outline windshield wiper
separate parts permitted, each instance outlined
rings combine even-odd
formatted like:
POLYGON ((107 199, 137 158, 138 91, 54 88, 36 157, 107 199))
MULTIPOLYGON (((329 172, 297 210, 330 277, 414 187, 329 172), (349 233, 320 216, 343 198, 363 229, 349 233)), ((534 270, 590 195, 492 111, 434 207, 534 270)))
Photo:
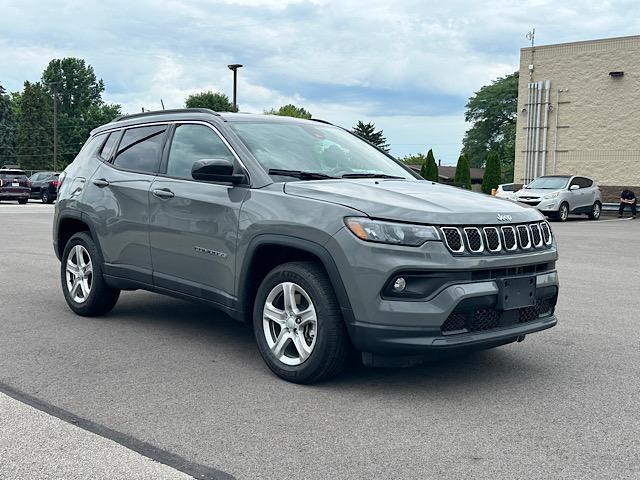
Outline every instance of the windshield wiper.
POLYGON ((270 175, 289 176, 298 178, 304 180, 327 179, 333 179, 338 178, 328 175, 324 174, 320 172, 304 171, 297 170, 277 169, 269 169, 268 172, 270 175))
POLYGON ((375 178, 396 179, 405 179, 405 177, 390 175, 382 173, 346 173, 341 176, 341 178, 375 178))

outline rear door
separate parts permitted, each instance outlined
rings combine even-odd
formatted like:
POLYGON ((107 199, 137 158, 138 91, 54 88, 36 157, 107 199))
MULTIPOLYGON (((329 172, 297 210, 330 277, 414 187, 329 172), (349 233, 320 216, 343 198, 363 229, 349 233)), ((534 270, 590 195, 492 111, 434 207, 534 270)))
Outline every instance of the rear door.
POLYGON ((234 294, 235 257, 239 210, 249 191, 246 187, 194 180, 191 176, 191 168, 198 159, 225 158, 234 162, 239 172, 241 167, 238 159, 215 128, 209 124, 195 123, 182 123, 175 125, 170 145, 166 151, 160 173, 152 182, 150 200, 150 242, 155 285, 229 305, 234 294))
POLYGON ((585 207, 591 207, 595 202, 597 198, 598 189, 594 182, 590 179, 585 177, 580 177, 581 191, 582 189, 584 193, 584 197, 585 207))
POLYGON ((168 128, 166 124, 127 128, 123 133, 117 132, 111 133, 100 150, 103 161, 86 186, 83 200, 86 204, 102 249, 105 261, 105 271, 109 274, 152 284, 148 229, 149 209, 149 189, 158 170, 168 128), (110 151, 115 143, 119 143, 112 156, 110 151))

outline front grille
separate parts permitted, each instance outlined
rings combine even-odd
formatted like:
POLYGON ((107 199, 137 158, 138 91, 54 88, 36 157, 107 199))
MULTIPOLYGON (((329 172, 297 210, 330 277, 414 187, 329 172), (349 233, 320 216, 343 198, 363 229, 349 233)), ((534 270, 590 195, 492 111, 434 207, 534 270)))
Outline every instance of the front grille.
POLYGON ((440 228, 446 246, 453 254, 472 254, 489 253, 494 254, 515 252, 519 249, 524 250, 547 248, 552 244, 550 228, 546 222, 536 223, 519 224, 514 226, 508 225, 499 227, 495 226, 479 227, 472 226, 456 227, 448 226, 440 228))
POLYGON ((492 307, 479 307, 472 311, 456 312, 451 313, 445 322, 441 325, 441 333, 448 335, 469 332, 487 331, 502 327, 506 327, 529 322, 552 315, 555 303, 555 297, 549 297, 537 300, 535 305, 511 311, 502 311, 492 307))
POLYGON ((459 253, 464 251, 464 246, 462 240, 462 236, 458 228, 452 227, 444 227, 440 230, 442 230, 446 244, 451 251, 455 253, 459 253))
POLYGON ((470 251, 474 253, 481 253, 484 249, 482 238, 479 229, 474 227, 468 227, 463 229, 467 240, 467 245, 470 251))

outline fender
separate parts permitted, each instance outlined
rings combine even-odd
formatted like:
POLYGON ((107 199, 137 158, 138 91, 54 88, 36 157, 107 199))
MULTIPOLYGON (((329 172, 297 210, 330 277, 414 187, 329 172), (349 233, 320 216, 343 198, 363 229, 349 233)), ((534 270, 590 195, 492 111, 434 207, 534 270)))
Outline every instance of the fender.
POLYGON ((247 299, 247 290, 246 285, 255 254, 259 247, 265 245, 272 245, 296 248, 314 255, 319 258, 327 273, 337 298, 340 307, 346 320, 351 320, 352 316, 352 311, 350 302, 348 296, 337 267, 333 258, 324 246, 315 242, 305 239, 278 234, 259 234, 250 241, 245 254, 240 272, 238 283, 238 291, 239 303, 244 309, 247 299))

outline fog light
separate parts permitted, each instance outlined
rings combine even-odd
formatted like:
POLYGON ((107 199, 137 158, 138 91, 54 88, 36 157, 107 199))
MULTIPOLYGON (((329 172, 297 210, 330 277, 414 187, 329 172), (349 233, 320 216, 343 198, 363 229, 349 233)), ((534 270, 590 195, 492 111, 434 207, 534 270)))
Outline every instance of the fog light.
POLYGON ((396 292, 403 292, 406 287, 406 282, 404 278, 402 277, 398 277, 394 282, 393 286, 393 290, 396 292))

